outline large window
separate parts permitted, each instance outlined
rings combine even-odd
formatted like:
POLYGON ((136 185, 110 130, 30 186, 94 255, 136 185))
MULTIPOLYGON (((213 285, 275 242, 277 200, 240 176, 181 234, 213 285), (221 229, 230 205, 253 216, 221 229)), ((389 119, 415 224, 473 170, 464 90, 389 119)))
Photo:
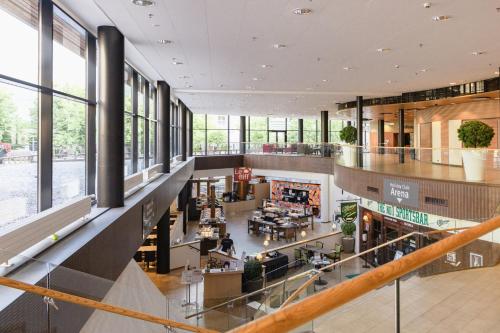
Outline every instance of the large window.
POLYGON ((318 122, 316 119, 312 119, 308 118, 310 119, 304 119, 303 121, 304 133, 303 131, 304 139, 304 143, 314 143, 318 142, 318 136, 319 138, 318 129, 318 122))
POLYGON ((287 118, 287 141, 293 143, 299 142, 298 141, 298 119, 296 118, 287 118))
POLYGON ((126 176, 142 171, 155 163, 156 159, 157 112, 156 101, 156 90, 150 82, 129 65, 125 63, 124 94, 125 101, 124 120, 124 145, 125 161, 124 168, 126 176))
POLYGON ((229 116, 229 153, 232 154, 236 154, 239 152, 240 134, 240 116, 229 116))
POLYGON ((207 145, 209 154, 214 153, 220 153, 224 154, 228 152, 228 124, 229 116, 225 115, 213 115, 209 114, 207 117, 207 145))
POLYGON ((250 143, 266 143, 268 140, 268 119, 265 117, 250 117, 249 124, 249 139, 250 143))
POLYGON ((330 120, 329 133, 329 142, 334 143, 339 143, 341 142, 340 137, 340 132, 341 130, 344 126, 344 122, 341 120, 330 120))
POLYGON ((0 194, 0 228, 6 224, 37 213, 37 184, 38 138, 38 93, 34 91, 0 83, 0 184, 2 184, 0 194))
POLYGON ((95 173, 86 166, 95 165, 95 156, 86 157, 87 139, 87 122, 90 109, 94 110, 96 101, 87 99, 90 91, 95 96, 95 78, 87 64, 90 57, 95 58, 95 53, 88 51, 90 43, 95 47, 95 38, 58 7, 47 1, 41 3, 37 0, 1 0, 0 5, 0 43, 5 46, 0 53, 0 72, 2 79, 0 86, 0 181, 2 188, 0 195, 0 227, 83 195, 93 193, 95 181, 95 173), (41 34, 51 33, 53 38, 40 38, 41 34), (44 19, 44 26, 40 25, 42 13, 49 16, 44 19))
POLYGON ((132 123, 132 91, 133 71, 131 67, 125 64, 124 87, 124 99, 125 97, 124 105, 125 109, 124 120, 124 159, 125 157, 124 166, 124 172, 125 176, 131 175, 133 173, 132 156, 132 130, 133 132, 132 123))
POLYGON ((25 81, 33 83, 38 83, 38 36, 39 14, 38 10, 39 6, 38 0, 0 0, 0 45, 2 45, 0 56, 0 74, 6 75, 12 77, 25 81))
POLYGON ((206 114, 193 114, 193 155, 205 155, 206 153, 206 114))

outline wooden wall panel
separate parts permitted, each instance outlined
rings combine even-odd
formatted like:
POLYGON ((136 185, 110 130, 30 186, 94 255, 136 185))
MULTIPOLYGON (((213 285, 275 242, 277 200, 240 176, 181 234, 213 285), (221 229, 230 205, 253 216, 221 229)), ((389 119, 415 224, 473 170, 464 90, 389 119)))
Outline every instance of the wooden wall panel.
MULTIPOLYGON (((420 148, 431 148, 432 146, 432 123, 423 123, 419 125, 420 127, 420 148)), ((420 153, 420 160, 426 162, 431 162, 432 156, 432 154, 430 150, 422 150, 420 153)))
MULTIPOLYGON (((458 119, 465 120, 479 120, 484 122, 493 127, 496 133, 498 133, 500 117, 500 100, 484 100, 473 102, 430 107, 426 109, 417 111, 415 117, 416 123, 422 125, 422 124, 437 121, 441 121, 441 127, 442 147, 448 147, 448 120, 458 119)), ((498 149, 500 140, 499 135, 496 135, 490 147, 492 149, 498 149)))
POLYGON ((244 166, 254 168, 262 169, 295 171, 320 173, 327 174, 333 174, 334 164, 334 158, 326 158, 307 156, 276 155, 246 154, 244 157, 244 166))
POLYGON ((410 181, 419 184, 420 191, 419 198, 419 208, 411 207, 406 207, 408 208, 441 216, 465 220, 480 221, 488 219, 494 215, 500 202, 500 186, 489 184, 482 184, 462 182, 455 182, 427 179, 412 177, 391 175, 351 168, 348 168, 336 165, 334 178, 335 180, 335 185, 349 192, 362 197, 380 202, 384 202, 383 193, 383 187, 384 179, 391 179, 403 181, 410 181), (425 203, 425 196, 435 198, 448 200, 448 206, 441 206, 425 203), (368 190, 367 187, 378 188, 378 194, 368 190))

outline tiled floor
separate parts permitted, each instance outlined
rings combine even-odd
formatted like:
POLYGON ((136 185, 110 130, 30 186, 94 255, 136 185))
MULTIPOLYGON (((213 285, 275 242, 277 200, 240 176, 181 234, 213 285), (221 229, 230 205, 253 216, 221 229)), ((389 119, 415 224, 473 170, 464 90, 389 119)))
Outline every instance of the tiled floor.
MULTIPOLYGON (((422 278, 415 276, 401 283, 401 332, 408 332, 500 332, 500 266, 485 268, 442 274, 430 277, 422 278)), ((394 309, 394 285, 390 285, 374 291, 314 321, 314 329, 315 333, 346 332, 385 332, 394 331, 395 320, 394 309)))

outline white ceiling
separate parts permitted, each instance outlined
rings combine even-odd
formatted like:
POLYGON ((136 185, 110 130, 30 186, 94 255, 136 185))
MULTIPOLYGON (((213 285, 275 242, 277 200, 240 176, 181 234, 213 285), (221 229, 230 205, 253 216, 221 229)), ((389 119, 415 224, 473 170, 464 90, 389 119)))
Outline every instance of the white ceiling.
POLYGON ((95 11, 97 7, 121 30, 154 70, 150 74, 153 79, 165 79, 174 89, 175 93, 194 112, 228 114, 319 115, 320 110, 336 110, 335 103, 353 100, 356 95, 363 95, 367 97, 397 95, 403 92, 446 86, 451 82, 459 83, 493 77, 500 63, 500 44, 498 38, 500 23, 500 0, 447 0, 431 1, 431 8, 425 9, 422 1, 406 0, 157 0, 154 7, 138 7, 129 0, 60 0, 85 20, 95 24, 95 11), (294 15, 291 10, 298 7, 311 8, 314 13, 302 16, 294 15), (438 23, 432 20, 434 15, 447 15, 452 18, 438 23), (172 40, 172 44, 162 45, 157 42, 158 38, 172 40), (272 47, 275 43, 286 44, 287 48, 277 49, 272 47), (378 48, 391 48, 390 52, 377 52, 378 48), (485 51, 484 55, 474 56, 472 51, 485 51), (184 65, 173 65, 173 58, 184 65), (272 68, 261 68, 264 63, 272 68), (353 68, 347 72, 344 67, 353 68))

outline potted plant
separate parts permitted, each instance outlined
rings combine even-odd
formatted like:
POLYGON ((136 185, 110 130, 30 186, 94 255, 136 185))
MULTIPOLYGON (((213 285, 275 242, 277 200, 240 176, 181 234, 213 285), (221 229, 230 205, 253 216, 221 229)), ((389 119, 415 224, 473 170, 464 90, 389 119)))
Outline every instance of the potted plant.
POLYGON ((458 130, 458 139, 462 142, 465 149, 462 150, 462 155, 464 166, 465 175, 467 181, 483 181, 484 179, 485 162, 486 156, 486 150, 485 148, 489 146, 495 134, 493 128, 486 124, 480 121, 467 121, 462 124, 458 130))
POLYGON ((262 264, 259 260, 253 259, 249 259, 244 265, 243 284, 243 288, 245 292, 249 293, 257 290, 262 289, 263 285, 262 268, 262 264))
POLYGON ((354 247, 355 241, 353 235, 356 230, 356 224, 353 222, 343 222, 341 225, 341 229, 344 235, 342 239, 342 245, 345 253, 353 253, 354 251, 354 247))
POLYGON ((347 144, 347 145, 342 146, 343 157, 344 161, 344 165, 348 167, 352 167, 356 165, 356 148, 355 144, 357 139, 357 129, 351 125, 348 125, 341 130, 339 134, 341 140, 347 144))

